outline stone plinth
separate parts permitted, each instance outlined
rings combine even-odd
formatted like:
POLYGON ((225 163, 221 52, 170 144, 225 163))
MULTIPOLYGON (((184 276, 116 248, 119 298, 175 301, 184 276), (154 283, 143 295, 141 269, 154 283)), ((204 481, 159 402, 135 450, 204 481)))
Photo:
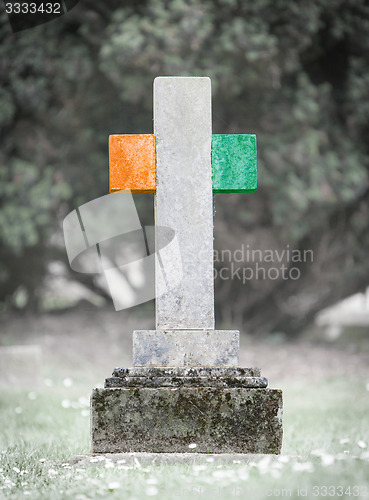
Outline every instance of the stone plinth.
POLYGON ((202 367, 184 368, 141 368, 135 367, 130 369, 115 368, 112 377, 106 379, 105 388, 94 390, 91 397, 91 412, 92 451, 96 453, 139 452, 185 453, 189 451, 189 445, 195 443, 197 453, 279 453, 282 445, 282 391, 267 389, 267 380, 260 376, 260 370, 249 368, 206 368, 202 367))
POLYGON ((133 362, 134 366, 175 366, 179 367, 184 366, 238 366, 239 340, 239 332, 234 330, 138 330, 133 332, 133 362))

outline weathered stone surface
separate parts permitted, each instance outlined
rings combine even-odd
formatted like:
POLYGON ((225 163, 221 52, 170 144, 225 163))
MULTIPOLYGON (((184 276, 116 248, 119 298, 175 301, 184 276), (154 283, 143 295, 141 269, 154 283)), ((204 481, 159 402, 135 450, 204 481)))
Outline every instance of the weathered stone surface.
POLYGON ((257 164, 256 141, 256 136, 252 134, 214 134, 212 138, 212 161, 213 183, 213 191, 217 193, 226 192, 236 192, 243 193, 252 192, 257 189, 257 164))
POLYGON ((239 332, 235 330, 138 330, 133 332, 133 362, 134 366, 169 366, 174 367, 187 366, 202 367, 229 366, 238 366, 239 342, 239 332))
MULTIPOLYGON (((156 156, 157 160, 156 175, 157 186, 155 207, 156 225, 170 227, 175 231, 181 251, 183 278, 179 286, 161 296, 157 292, 156 309, 156 326, 158 330, 175 328, 182 329, 214 329, 213 258, 213 212, 212 189, 211 152, 212 125, 211 120, 211 84, 209 78, 197 77, 157 77, 154 82, 154 132, 156 139, 156 156)), ((173 266, 166 266, 167 278, 159 272, 156 285, 159 291, 165 288, 165 279, 175 283, 176 266, 177 258, 167 259, 173 266)), ((162 247, 159 234, 157 240, 157 248, 162 247)))
POLYGON ((235 387, 258 388, 266 388, 268 384, 267 378, 263 377, 196 377, 192 376, 188 377, 173 377, 169 376, 165 377, 136 377, 129 376, 125 377, 110 377, 105 380, 105 387, 109 388, 116 387, 146 387, 150 388, 163 387, 235 387))
POLYGON ((228 367, 205 367, 201 366, 181 367, 162 367, 158 366, 154 367, 139 367, 120 368, 120 367, 115 368, 112 374, 113 377, 124 377, 128 376, 135 377, 163 377, 167 376, 176 377, 245 377, 261 377, 261 372, 260 368, 228 367))
POLYGON ((189 444, 196 443, 196 452, 203 453, 269 453, 276 454, 280 452, 282 441, 282 394, 281 390, 234 388, 182 388, 114 388, 94 389, 91 398, 91 414, 92 452, 97 453, 136 452, 157 452, 176 453, 189 452, 189 444))
POLYGON ((109 191, 114 192, 126 189, 130 189, 134 193, 154 193, 156 189, 156 163, 155 136, 151 134, 139 134, 135 135, 109 135, 109 191))

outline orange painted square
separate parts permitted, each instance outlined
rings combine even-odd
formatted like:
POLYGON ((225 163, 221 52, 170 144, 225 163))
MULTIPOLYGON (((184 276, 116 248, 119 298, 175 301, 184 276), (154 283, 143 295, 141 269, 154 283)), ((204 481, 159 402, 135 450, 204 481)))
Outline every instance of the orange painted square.
POLYGON ((141 134, 137 135, 109 135, 109 192, 114 192, 129 188, 133 193, 154 193, 156 190, 156 159, 155 136, 151 134, 141 134))

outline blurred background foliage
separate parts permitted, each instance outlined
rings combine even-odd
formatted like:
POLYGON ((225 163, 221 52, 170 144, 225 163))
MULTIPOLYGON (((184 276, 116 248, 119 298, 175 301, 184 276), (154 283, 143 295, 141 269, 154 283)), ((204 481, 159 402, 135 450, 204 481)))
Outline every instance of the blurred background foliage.
MULTIPOLYGON (((368 286, 369 279, 369 8, 366 0, 308 0, 296 3, 290 0, 142 0, 97 2, 82 0, 68 15, 36 28, 12 34, 4 11, 0 17, 0 134, 0 301, 2 310, 20 307, 14 298, 21 289, 24 293, 23 310, 39 311, 42 289, 54 262, 64 262, 65 273, 70 272, 61 238, 61 221, 70 210, 108 192, 108 135, 112 133, 152 133, 152 80, 159 75, 205 75, 212 78, 214 133, 257 133, 258 141, 259 188, 255 194, 215 195, 215 248, 236 250, 243 244, 251 249, 282 250, 286 248, 314 251, 314 262, 285 263, 300 270, 300 280, 266 279, 216 281, 217 325, 236 326, 250 333, 278 331, 293 335, 306 327, 320 309, 368 286)), ((138 198, 142 218, 152 219, 152 196, 148 195, 138 198)), ((92 277, 73 273, 73 277, 103 295, 92 277)), ((228 263, 216 262, 218 269, 228 263)), ((256 265, 245 262, 239 266, 256 265)))

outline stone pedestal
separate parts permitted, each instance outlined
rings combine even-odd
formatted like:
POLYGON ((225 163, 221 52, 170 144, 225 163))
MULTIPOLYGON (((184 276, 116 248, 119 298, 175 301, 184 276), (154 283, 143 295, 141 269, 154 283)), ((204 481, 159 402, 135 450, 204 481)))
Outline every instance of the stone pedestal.
POLYGON ((91 397, 91 419, 92 452, 98 453, 137 452, 182 453, 194 452, 201 453, 261 453, 276 454, 280 453, 282 442, 282 391, 267 389, 267 380, 260 376, 260 369, 231 367, 135 367, 126 369, 120 368, 115 369, 111 378, 106 379, 104 388, 94 390, 91 397), (193 443, 197 447, 189 447, 193 443))
POLYGON ((166 366, 171 367, 194 366, 201 366, 205 367, 214 366, 238 366, 239 342, 239 331, 235 330, 207 330, 191 329, 180 330, 137 330, 133 332, 133 362, 134 366, 166 366))

